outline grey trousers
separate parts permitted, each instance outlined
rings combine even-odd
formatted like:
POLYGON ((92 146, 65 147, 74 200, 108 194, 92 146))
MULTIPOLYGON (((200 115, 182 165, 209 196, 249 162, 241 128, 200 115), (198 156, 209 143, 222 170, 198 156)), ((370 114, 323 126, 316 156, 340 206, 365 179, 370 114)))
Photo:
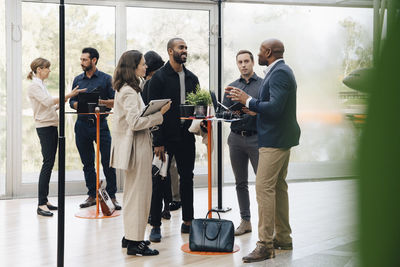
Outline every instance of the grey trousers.
POLYGON ((230 154, 230 158, 233 172, 235 177, 236 189, 237 195, 240 211, 241 218, 244 220, 250 221, 251 214, 250 213, 250 204, 248 186, 248 165, 250 160, 252 166, 255 174, 257 172, 259 151, 258 150, 258 142, 257 135, 247 137, 231 132, 228 138, 228 142, 230 154))

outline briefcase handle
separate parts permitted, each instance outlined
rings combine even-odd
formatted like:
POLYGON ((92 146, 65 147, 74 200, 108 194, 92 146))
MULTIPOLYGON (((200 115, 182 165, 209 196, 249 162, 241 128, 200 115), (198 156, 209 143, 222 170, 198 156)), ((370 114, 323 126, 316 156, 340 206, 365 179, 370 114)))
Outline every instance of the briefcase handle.
POLYGON ((221 219, 220 215, 218 211, 213 209, 210 209, 207 213, 205 218, 207 219, 210 212, 214 212, 218 214, 219 219, 221 219))

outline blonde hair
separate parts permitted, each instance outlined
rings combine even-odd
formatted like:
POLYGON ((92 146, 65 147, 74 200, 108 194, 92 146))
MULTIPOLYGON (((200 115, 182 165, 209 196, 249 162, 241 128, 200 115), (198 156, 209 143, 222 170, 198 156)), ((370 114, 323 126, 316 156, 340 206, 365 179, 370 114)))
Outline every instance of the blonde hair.
POLYGON ((51 64, 49 60, 42 58, 41 59, 40 57, 33 60, 30 66, 31 70, 28 75, 27 78, 31 80, 32 80, 33 74, 36 74, 36 71, 38 67, 41 68, 49 68, 51 64))

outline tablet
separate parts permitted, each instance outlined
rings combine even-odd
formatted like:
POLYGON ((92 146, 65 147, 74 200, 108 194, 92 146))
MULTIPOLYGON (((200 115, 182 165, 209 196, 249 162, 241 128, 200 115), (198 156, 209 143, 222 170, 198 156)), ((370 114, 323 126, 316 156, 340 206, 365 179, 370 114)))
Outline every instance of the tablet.
POLYGON ((171 100, 172 99, 159 99, 155 100, 151 100, 148 105, 147 104, 143 111, 141 115, 142 116, 147 116, 159 111, 160 111, 161 108, 171 100))
POLYGON ((237 102, 233 104, 229 107, 230 112, 231 111, 241 111, 244 106, 242 103, 238 102, 237 102))

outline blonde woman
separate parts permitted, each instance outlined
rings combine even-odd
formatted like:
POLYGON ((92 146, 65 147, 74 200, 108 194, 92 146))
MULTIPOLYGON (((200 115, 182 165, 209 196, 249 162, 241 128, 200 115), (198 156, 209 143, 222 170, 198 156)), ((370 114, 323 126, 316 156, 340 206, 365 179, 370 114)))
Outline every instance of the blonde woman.
POLYGON ((113 88, 116 90, 114 102, 114 125, 112 135, 112 139, 110 165, 115 168, 125 170, 125 176, 123 202, 123 217, 125 237, 122 240, 122 247, 127 247, 127 255, 135 255, 150 256, 159 254, 159 252, 148 247, 150 243, 144 240, 144 235, 150 208, 152 189, 152 177, 151 172, 153 152, 152 151, 152 142, 149 128, 163 123, 163 116, 170 108, 170 102, 163 106, 159 112, 143 117, 141 115, 144 105, 141 95, 140 78, 144 77, 146 72, 146 64, 142 53, 136 50, 131 50, 124 53, 121 57, 115 70, 113 78, 113 88))
MULTIPOLYGON (((59 99, 58 97, 52 97, 48 91, 44 82, 49 76, 51 63, 47 59, 41 58, 36 58, 30 65, 31 70, 28 75, 27 78, 32 81, 28 88, 28 94, 32 107, 36 130, 39 137, 43 159, 43 161, 39 177, 38 188, 38 203, 37 214, 43 216, 53 216, 53 213, 49 210, 57 210, 57 207, 53 205, 48 201, 49 185, 52 170, 54 164, 57 147, 58 131, 57 133, 58 117, 56 110, 58 109, 59 99)), ((76 86, 70 93, 65 95, 65 99, 69 99, 85 89, 78 89, 76 86)))

